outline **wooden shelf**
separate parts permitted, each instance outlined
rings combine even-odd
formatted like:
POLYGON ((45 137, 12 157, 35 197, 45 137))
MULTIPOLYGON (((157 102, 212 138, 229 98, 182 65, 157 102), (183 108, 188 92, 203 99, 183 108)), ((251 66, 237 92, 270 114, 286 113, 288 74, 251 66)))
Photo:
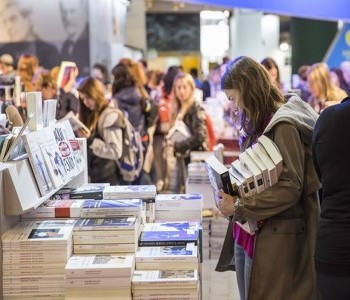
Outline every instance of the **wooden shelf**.
MULTIPOLYGON (((36 208, 65 185, 63 185, 49 193, 43 197, 40 195, 28 158, 19 161, 6 163, 5 166, 7 166, 4 170, 4 191, 5 201, 4 206, 6 215, 19 215, 36 208)), ((85 182, 85 172, 83 171, 67 184, 71 187, 76 187, 85 182)))

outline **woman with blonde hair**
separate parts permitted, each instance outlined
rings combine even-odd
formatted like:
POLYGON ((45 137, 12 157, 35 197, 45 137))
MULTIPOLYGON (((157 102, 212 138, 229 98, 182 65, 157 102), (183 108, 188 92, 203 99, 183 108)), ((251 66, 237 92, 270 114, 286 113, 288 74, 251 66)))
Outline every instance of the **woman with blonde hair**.
POLYGON ((122 117, 122 113, 113 108, 109 107, 109 103, 104 96, 104 86, 100 81, 91 77, 86 77, 81 83, 78 88, 80 101, 80 111, 79 118, 89 129, 92 134, 85 134, 80 132, 79 136, 88 138, 88 169, 91 182, 107 182, 113 185, 117 185, 120 179, 117 171, 116 161, 122 156, 122 131, 117 122, 118 118, 122 117))
POLYGON ((314 108, 317 113, 319 113, 325 108, 332 105, 340 103, 341 100, 347 96, 346 92, 338 87, 332 83, 330 73, 328 67, 326 63, 316 63, 311 66, 308 72, 307 78, 309 86, 311 92, 311 96, 308 100, 308 103, 314 108))

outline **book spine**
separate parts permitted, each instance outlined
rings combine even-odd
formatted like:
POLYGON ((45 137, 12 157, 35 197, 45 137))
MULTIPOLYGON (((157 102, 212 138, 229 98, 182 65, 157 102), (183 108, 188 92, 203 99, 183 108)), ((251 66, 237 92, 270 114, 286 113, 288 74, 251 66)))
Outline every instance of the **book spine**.
POLYGON ((93 192, 89 193, 70 193, 70 199, 87 199, 102 200, 103 198, 103 193, 101 192, 93 192))
POLYGON ((84 268, 68 269, 66 268, 65 272, 67 280, 81 278, 87 278, 85 279, 94 278, 114 278, 115 281, 119 281, 120 277, 125 277, 130 278, 131 276, 131 268, 103 268, 103 264, 100 268, 84 268))
POLYGON ((94 238, 87 236, 77 236, 73 235, 73 240, 74 244, 98 244, 102 243, 110 244, 117 243, 124 244, 135 243, 136 238, 132 235, 120 235, 119 237, 101 236, 95 236, 94 238))
POLYGON ((197 241, 182 240, 174 241, 155 241, 157 240, 149 241, 145 241, 139 240, 138 244, 140 248, 141 247, 160 246, 186 246, 188 242, 189 243, 194 242, 197 244, 197 241))
POLYGON ((86 278, 88 279, 82 278, 69 278, 66 282, 66 287, 69 288, 85 288, 90 289, 88 288, 95 289, 103 288, 124 287, 129 287, 131 286, 131 282, 130 278, 125 277, 121 277, 119 278, 86 278))

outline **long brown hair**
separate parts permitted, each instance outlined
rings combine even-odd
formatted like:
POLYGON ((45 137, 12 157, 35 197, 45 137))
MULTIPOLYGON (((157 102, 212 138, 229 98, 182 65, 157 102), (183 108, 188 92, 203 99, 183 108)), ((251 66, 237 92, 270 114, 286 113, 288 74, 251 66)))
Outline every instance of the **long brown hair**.
POLYGON ((246 134, 253 136, 258 136, 262 134, 267 124, 266 123, 269 118, 276 112, 279 106, 279 103, 284 103, 284 98, 281 92, 276 85, 272 82, 266 69, 260 64, 249 57, 241 56, 228 63, 226 70, 221 80, 222 89, 227 90, 233 89, 238 90, 241 101, 241 125, 246 134))
POLYGON ((98 80, 91 77, 86 77, 81 83, 78 88, 78 91, 86 96, 91 99, 95 100, 95 109, 92 111, 86 107, 86 106, 80 97, 80 112, 79 117, 82 122, 93 132, 96 130, 97 124, 99 117, 102 112, 108 105, 108 101, 105 99, 104 94, 105 89, 102 83, 98 80))

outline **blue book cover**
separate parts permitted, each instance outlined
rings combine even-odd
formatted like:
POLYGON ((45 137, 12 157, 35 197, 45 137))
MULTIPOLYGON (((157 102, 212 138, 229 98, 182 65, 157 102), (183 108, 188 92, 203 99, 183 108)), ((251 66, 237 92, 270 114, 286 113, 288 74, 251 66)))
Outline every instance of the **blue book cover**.
POLYGON ((132 199, 128 200, 85 200, 83 204, 82 209, 95 208, 107 209, 116 208, 132 210, 139 210, 142 206, 142 200, 140 199, 132 199))
POLYGON ((112 218, 89 218, 81 219, 77 221, 74 227, 74 230, 116 230, 120 229, 127 230, 135 229, 136 218, 134 217, 116 217, 112 218))

